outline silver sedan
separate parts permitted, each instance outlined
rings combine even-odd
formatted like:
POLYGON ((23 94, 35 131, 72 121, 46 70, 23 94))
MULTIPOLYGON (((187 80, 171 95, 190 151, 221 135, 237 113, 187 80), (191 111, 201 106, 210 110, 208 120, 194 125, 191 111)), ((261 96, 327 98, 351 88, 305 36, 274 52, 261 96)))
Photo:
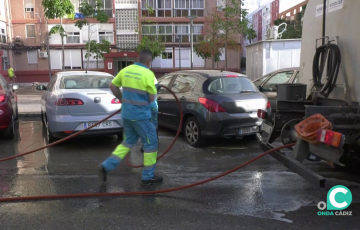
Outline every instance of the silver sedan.
MULTIPOLYGON (((47 86, 39 85, 36 89, 44 91, 41 102, 41 108, 42 120, 45 125, 49 142, 50 143, 84 129, 103 119, 121 108, 121 103, 112 93, 109 86, 114 77, 108 73, 100 72, 71 71, 56 73, 51 79, 47 86)), ((81 135, 115 135, 122 136, 122 121, 121 114, 119 113, 109 119, 81 135)))

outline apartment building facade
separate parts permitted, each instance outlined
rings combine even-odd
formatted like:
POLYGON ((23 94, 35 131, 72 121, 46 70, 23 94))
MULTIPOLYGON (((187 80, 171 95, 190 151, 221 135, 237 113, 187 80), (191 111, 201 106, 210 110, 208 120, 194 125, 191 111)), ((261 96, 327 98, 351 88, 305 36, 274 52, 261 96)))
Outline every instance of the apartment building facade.
POLYGON ((267 39, 267 33, 268 29, 272 27, 274 25, 274 21, 279 18, 279 10, 280 0, 272 0, 272 1, 258 8, 256 11, 252 12, 252 16, 253 28, 255 31, 257 36, 256 37, 253 41, 255 42, 265 40, 267 39))
POLYGON ((287 20, 292 21, 295 19, 296 14, 302 12, 303 8, 303 6, 307 4, 309 0, 306 0, 284 11, 279 14, 279 18, 287 20))
MULTIPOLYGON (((137 57, 135 50, 143 35, 160 35, 165 43, 166 51, 152 62, 152 69, 157 76, 180 69, 189 69, 191 56, 190 39, 190 20, 185 17, 192 15, 197 16, 192 27, 194 43, 199 42, 201 32, 207 17, 212 10, 217 8, 222 1, 215 0, 102 0, 105 11, 109 17, 109 21, 103 24, 92 21, 90 32, 90 39, 100 42, 103 38, 112 44, 111 52, 105 55, 105 60, 95 60, 90 57, 89 69, 96 69, 114 74, 118 73, 122 68, 135 62, 137 57), (150 23, 141 28, 141 24, 144 20, 150 23), (154 12, 149 11, 150 6, 154 12)), ((44 11, 41 4, 42 0, 0 0, 0 39, 1 73, 6 76, 7 64, 11 65, 15 72, 18 82, 47 82, 49 78, 49 58, 52 74, 61 70, 62 64, 61 38, 59 34, 49 36, 50 56, 47 55, 46 47, 48 33, 53 26, 60 24, 60 19, 46 20, 44 16, 44 11)), ((87 25, 81 30, 75 26, 76 20, 66 19, 62 22, 67 35, 64 39, 64 62, 65 70, 77 70, 86 69, 87 65, 85 44, 89 39, 87 25)), ((240 60, 241 52, 235 51, 228 51, 228 70, 240 71, 240 60)), ((193 63, 194 69, 211 68, 211 59, 206 62, 193 52, 193 63)), ((215 69, 222 69, 225 64, 224 51, 219 62, 215 64, 215 69)), ((82 0, 71 0, 77 14, 82 0)), ((241 38, 239 35, 238 40, 240 45, 241 38)))
MULTIPOLYGON (((190 32, 192 27, 194 44, 200 41, 202 30, 206 21, 206 17, 215 9, 223 3, 223 1, 213 0, 144 0, 140 1, 134 0, 115 0, 117 45, 119 52, 107 54, 105 61, 105 71, 115 75, 118 72, 124 67, 133 63, 136 59, 136 54, 132 51, 143 36, 159 36, 165 44, 165 51, 160 57, 156 57, 152 63, 152 69, 157 76, 180 69, 190 69, 191 63, 191 57, 190 32), (190 21, 186 16, 196 16, 191 27, 190 21)), ((240 71, 240 60, 241 52, 235 51, 228 51, 228 70, 240 71)), ((207 60, 205 65, 205 60, 198 56, 193 52, 193 65, 194 69, 210 69, 212 64, 211 60, 207 60)), ((222 69, 225 64, 225 56, 223 52, 218 63, 214 64, 216 69, 222 69)), ((239 35, 238 40, 240 45, 241 38, 239 35)))

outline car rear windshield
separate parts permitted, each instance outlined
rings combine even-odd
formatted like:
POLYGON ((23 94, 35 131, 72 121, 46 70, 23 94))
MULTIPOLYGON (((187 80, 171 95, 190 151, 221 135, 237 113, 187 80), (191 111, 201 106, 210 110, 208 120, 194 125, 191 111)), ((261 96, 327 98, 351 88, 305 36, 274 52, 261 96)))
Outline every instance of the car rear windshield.
POLYGON ((244 92, 259 92, 257 88, 249 79, 241 77, 223 77, 225 78, 220 78, 215 80, 210 83, 209 88, 208 87, 209 92, 216 94, 238 94, 244 92))
POLYGON ((109 88, 110 84, 113 79, 113 77, 112 76, 92 75, 72 75, 70 76, 63 76, 60 85, 61 90, 62 89, 94 89, 105 88, 109 88))

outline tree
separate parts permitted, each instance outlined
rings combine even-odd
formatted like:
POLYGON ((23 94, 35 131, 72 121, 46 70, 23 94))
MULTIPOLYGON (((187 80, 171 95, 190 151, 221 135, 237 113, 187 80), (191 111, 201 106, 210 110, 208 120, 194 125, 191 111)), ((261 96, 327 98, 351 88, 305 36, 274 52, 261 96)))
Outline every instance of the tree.
MULTIPOLYGON (((100 0, 96 0, 94 5, 91 5, 85 1, 80 4, 79 11, 82 15, 84 18, 78 20, 75 24, 79 29, 81 29, 85 26, 88 26, 88 41, 91 41, 91 35, 96 31, 91 31, 91 26, 92 28, 91 22, 87 19, 93 18, 97 20, 98 22, 102 23, 106 23, 109 19, 106 13, 102 10, 103 6, 102 1, 100 0)), ((92 42, 87 42, 87 53, 91 54, 91 48, 92 42)), ((88 71, 89 67, 89 61, 90 55, 88 55, 87 58, 87 64, 86 71, 88 71)))
POLYGON ((287 23, 287 27, 286 31, 282 34, 281 39, 294 39, 301 38, 302 36, 302 19, 304 15, 306 7, 306 5, 302 6, 302 11, 298 13, 295 15, 295 19, 292 21, 284 19, 278 19, 274 21, 274 25, 278 26, 279 25, 283 23, 287 23))
POLYGON ((257 35, 256 36, 256 32, 253 30, 253 26, 251 24, 251 27, 247 28, 246 29, 246 34, 245 32, 243 36, 245 40, 246 39, 249 40, 250 44, 251 44, 253 39, 255 39, 257 35))
POLYGON ((69 16, 73 19, 75 13, 74 9, 74 5, 72 4, 71 0, 43 0, 42 3, 44 10, 45 17, 48 19, 55 19, 60 18, 60 25, 58 25, 52 28, 49 33, 49 36, 56 33, 59 33, 61 37, 62 47, 62 70, 64 70, 64 38, 66 35, 66 33, 62 25, 62 21, 65 16, 69 16))
POLYGON ((248 13, 247 9, 243 8, 244 4, 243 0, 224 0, 224 4, 218 8, 221 16, 218 16, 216 20, 212 22, 222 28, 218 31, 224 36, 225 60, 225 70, 227 70, 228 61, 228 57, 227 52, 231 49, 237 49, 241 48, 238 46, 234 46, 234 42, 235 40, 234 36, 240 34, 244 36, 249 36, 248 33, 253 31, 248 29, 249 20, 247 18, 248 13))
MULTIPOLYGON (((152 22, 150 22, 145 20, 144 15, 140 21, 141 30, 141 34, 140 32, 141 40, 136 49, 137 52, 140 52, 142 50, 147 49, 151 51, 153 58, 153 60, 157 57, 161 56, 165 51, 165 45, 160 35, 153 35, 148 27, 145 26, 150 23, 152 22)), ((154 12, 152 8, 148 6, 145 7, 148 9, 149 14, 153 14, 153 12, 154 12)), ((157 33, 155 34, 158 34, 158 30, 157 33)))
MULTIPOLYGON (((210 41, 205 41, 203 40, 194 46, 194 51, 197 55, 205 60, 205 65, 204 65, 206 68, 206 60, 211 58, 213 61, 213 63, 220 61, 220 59, 221 53, 219 49, 213 57, 213 54, 214 52, 210 41)), ((212 65, 212 69, 214 69, 214 65, 212 65)))
POLYGON ((103 40, 99 43, 96 42, 98 41, 93 40, 92 39, 91 44, 86 43, 86 46, 90 47, 90 52, 88 51, 86 52, 85 57, 85 58, 92 57, 97 60, 97 69, 99 69, 98 66, 98 60, 100 59, 104 60, 104 54, 110 52, 110 49, 111 43, 105 40, 103 40))

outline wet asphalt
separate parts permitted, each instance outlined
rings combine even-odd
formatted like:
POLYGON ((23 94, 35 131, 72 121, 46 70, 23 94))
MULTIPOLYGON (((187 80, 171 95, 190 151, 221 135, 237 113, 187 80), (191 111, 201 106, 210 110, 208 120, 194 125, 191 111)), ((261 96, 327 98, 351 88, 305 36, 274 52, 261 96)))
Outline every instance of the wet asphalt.
MULTIPOLYGON (((232 174, 207 184, 185 190, 159 195, 129 197, 109 197, 74 199, 0 203, 0 229, 135 229, 321 229, 360 229, 360 179, 359 175, 330 169, 325 162, 305 162, 310 168, 328 178, 329 188, 321 189, 306 181, 298 175, 288 171, 285 167, 270 156, 265 157, 232 174), (325 201, 330 186, 339 184, 347 186, 353 194, 353 203, 345 210, 352 211, 353 216, 318 216, 317 202, 325 201)), ((164 177, 164 184, 142 188, 139 183, 141 178, 141 169, 129 169, 124 162, 111 174, 107 184, 103 186, 96 176, 96 167, 111 154, 112 150, 121 142, 115 136, 75 139, 47 149, 0 164, 0 197, 14 197, 57 194, 139 191, 146 191, 177 187, 210 178, 234 167, 262 153, 255 139, 250 137, 242 140, 212 140, 206 148, 196 149, 188 146, 181 136, 169 153, 158 162, 156 173, 164 177)), ((0 159, 41 147, 47 143, 41 121, 32 121, 22 120, 16 123, 17 135, 14 141, 0 140, 0 159)), ((160 152, 164 151, 170 143, 175 132, 160 128, 160 152)), ((142 159, 139 143, 130 154, 132 163, 141 163, 142 159)))

